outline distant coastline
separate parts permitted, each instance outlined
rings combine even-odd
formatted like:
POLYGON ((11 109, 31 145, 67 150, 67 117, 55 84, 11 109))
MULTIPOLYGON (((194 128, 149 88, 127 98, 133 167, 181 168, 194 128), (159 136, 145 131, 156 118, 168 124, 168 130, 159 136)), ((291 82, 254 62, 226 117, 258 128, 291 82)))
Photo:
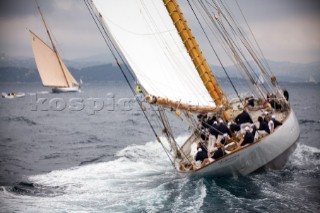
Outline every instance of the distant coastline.
MULTIPOLYGON (((78 60, 66 61, 66 65, 78 81, 80 78, 85 82, 108 81, 125 81, 118 67, 110 63, 103 63, 101 59, 96 61, 92 60, 82 60, 78 60)), ((299 64, 288 62, 281 62, 267 61, 279 82, 296 82, 300 83, 305 82, 309 82, 310 76, 317 82, 320 82, 320 62, 316 62, 305 64, 299 64)), ((7 57, 1 57, 0 64, 0 82, 36 82, 41 80, 36 69, 35 63, 33 58, 27 58, 23 59, 7 57)), ((210 65, 216 78, 222 80, 226 78, 226 75, 220 66, 210 65)), ((225 68, 231 78, 238 78, 240 77, 234 66, 229 66, 225 68)))

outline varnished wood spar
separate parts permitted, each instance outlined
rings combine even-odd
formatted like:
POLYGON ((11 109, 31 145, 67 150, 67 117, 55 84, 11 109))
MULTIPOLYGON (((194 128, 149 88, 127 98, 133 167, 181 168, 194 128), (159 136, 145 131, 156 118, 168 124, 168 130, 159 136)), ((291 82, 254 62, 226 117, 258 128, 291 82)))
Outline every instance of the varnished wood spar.
POLYGON ((205 112, 203 113, 211 112, 215 112, 219 110, 219 108, 217 107, 204 106, 196 105, 191 105, 186 103, 182 103, 177 101, 169 100, 168 98, 156 97, 151 95, 147 95, 145 98, 145 100, 149 103, 159 105, 161 105, 165 107, 183 110, 194 112, 205 112))
POLYGON ((226 105, 227 100, 222 92, 213 76, 210 68, 202 54, 202 53, 186 22, 186 21, 182 14, 178 5, 175 0, 163 0, 163 1, 174 24, 188 52, 206 88, 212 98, 218 107, 219 106, 226 105))

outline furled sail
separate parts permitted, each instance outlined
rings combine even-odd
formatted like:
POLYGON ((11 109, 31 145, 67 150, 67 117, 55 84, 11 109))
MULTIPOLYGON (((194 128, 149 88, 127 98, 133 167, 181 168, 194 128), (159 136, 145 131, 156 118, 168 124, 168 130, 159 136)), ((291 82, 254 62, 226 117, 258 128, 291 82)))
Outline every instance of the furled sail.
POLYGON ((139 82, 148 93, 162 100, 166 100, 159 103, 160 104, 172 103, 173 106, 179 108, 179 103, 191 106, 198 106, 203 109, 214 109, 216 105, 213 100, 198 73, 186 48, 173 23, 163 2, 158 0, 143 0, 139 1, 133 0, 93 0, 93 1, 114 41, 118 46, 124 56, 135 74, 139 82))
POLYGON ((39 38, 36 34, 29 30, 31 38, 33 51, 36 63, 42 82, 44 86, 57 87, 67 87, 71 86, 78 85, 77 81, 73 78, 71 74, 55 51, 39 38))

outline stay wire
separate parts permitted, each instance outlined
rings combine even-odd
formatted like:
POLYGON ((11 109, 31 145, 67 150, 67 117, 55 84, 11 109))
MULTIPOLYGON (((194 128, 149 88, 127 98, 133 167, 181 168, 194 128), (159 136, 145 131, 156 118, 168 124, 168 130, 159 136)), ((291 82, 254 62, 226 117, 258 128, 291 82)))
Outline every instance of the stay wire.
POLYGON ((103 27, 104 33, 102 31, 99 26, 96 19, 100 20, 99 19, 96 14, 95 15, 92 7, 89 2, 86 2, 89 0, 84 0, 85 3, 91 15, 101 34, 110 51, 120 70, 134 96, 140 107, 145 117, 155 136, 158 142, 159 142, 163 145, 158 135, 152 125, 151 122, 148 117, 144 111, 143 106, 142 108, 142 103, 138 98, 127 77, 123 69, 118 60, 118 59, 109 43, 110 41, 112 44, 112 42, 105 30, 103 27), (104 37, 106 36, 107 38, 104 37), (109 42, 107 41, 109 40, 109 42))
MULTIPOLYGON (((222 30, 224 35, 225 35, 225 42, 230 45, 228 45, 231 50, 239 63, 240 63, 242 68, 246 73, 249 78, 250 76, 250 81, 257 87, 256 83, 252 75, 242 61, 242 63, 241 64, 242 59, 238 53, 239 52, 246 62, 246 63, 255 76, 258 77, 251 66, 246 59, 246 58, 243 53, 238 46, 235 41, 231 38, 230 34, 222 22, 223 21, 217 20, 217 22, 222 30)), ((221 13, 222 17, 224 17, 227 22, 229 27, 230 27, 231 31, 234 35, 234 36, 238 36, 234 28, 230 22, 228 20, 224 13, 221 13)), ((200 3, 210 19, 214 24, 214 21, 210 15, 210 13, 202 1, 200 3)), ((233 20, 232 16, 225 6, 226 5, 222 4, 227 12, 231 18, 233 20)), ((264 97, 264 95, 260 88, 257 88, 260 94, 264 97)), ((243 45, 246 46, 246 45, 242 40, 244 36, 243 35, 240 37, 240 41, 241 39, 243 45)), ((209 2, 205 1, 211 6, 212 6, 209 2)), ((263 86, 268 92, 267 87, 266 89, 264 85, 263 86)), ((220 30, 218 32, 222 33, 220 30)), ((249 50, 247 46, 246 48, 249 50)), ((218 7, 217 4, 216 7, 218 7)))
POLYGON ((218 60, 226 75, 234 90, 239 98, 240 100, 240 96, 232 81, 223 64, 222 63, 222 62, 216 51, 213 46, 210 40, 201 23, 192 6, 189 0, 187 0, 187 1, 189 5, 201 28, 212 49, 218 60))
POLYGON ((262 56, 266 65, 268 68, 270 73, 273 75, 273 74, 267 61, 261 49, 259 44, 256 39, 252 31, 252 30, 249 25, 246 18, 245 17, 243 12, 237 0, 235 0, 236 3, 243 18, 244 19, 247 26, 257 46, 260 52, 260 53, 262 56))

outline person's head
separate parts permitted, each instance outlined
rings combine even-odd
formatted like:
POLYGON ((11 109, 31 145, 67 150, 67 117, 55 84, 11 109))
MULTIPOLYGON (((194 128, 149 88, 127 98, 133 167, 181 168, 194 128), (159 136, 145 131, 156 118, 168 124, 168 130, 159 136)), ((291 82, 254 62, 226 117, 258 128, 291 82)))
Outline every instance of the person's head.
POLYGON ((198 142, 197 145, 197 149, 201 148, 202 147, 201 142, 198 142))
POLYGON ((207 137, 205 133, 203 131, 200 136, 203 141, 206 141, 207 137))
POLYGON ((263 119, 260 115, 258 118, 259 123, 260 122, 264 121, 263 120, 263 119))
POLYGON ((246 133, 247 132, 251 130, 250 129, 247 125, 245 128, 246 133))

